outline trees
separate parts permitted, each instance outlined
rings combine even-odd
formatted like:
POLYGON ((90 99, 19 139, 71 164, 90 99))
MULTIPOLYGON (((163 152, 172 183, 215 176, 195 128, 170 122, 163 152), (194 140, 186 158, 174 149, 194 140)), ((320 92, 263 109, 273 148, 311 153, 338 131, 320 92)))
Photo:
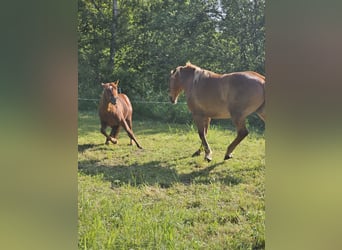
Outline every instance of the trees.
POLYGON ((265 0, 259 0, 143 0, 79 0, 78 19, 79 49, 79 96, 97 98, 101 90, 98 83, 120 79, 122 89, 129 95, 132 100, 167 100, 168 79, 170 70, 189 61, 201 67, 221 73, 242 70, 255 70, 264 74, 264 62, 265 58, 264 45, 265 41, 264 16, 265 0))

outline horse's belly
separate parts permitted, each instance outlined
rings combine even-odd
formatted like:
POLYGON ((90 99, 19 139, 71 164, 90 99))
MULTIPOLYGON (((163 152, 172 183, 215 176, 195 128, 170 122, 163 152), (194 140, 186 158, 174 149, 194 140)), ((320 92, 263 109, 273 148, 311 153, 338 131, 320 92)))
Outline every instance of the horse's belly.
POLYGON ((229 112, 228 109, 229 108, 224 109, 216 108, 212 108, 204 107, 206 108, 200 107, 202 108, 199 107, 195 108, 194 108, 190 111, 194 114, 198 114, 215 119, 227 119, 231 117, 229 112))
POLYGON ((210 117, 214 119, 226 119, 230 118, 230 114, 228 112, 226 113, 214 114, 211 116, 210 117))
POLYGON ((225 119, 230 118, 230 112, 229 114, 228 110, 213 110, 212 112, 208 112, 208 116, 214 119, 225 119))

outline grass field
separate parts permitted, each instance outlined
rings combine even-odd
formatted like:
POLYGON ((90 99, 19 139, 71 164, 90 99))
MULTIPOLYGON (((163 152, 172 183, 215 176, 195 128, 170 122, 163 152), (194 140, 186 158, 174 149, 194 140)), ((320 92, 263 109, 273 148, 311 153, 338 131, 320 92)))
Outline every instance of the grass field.
POLYGON ((144 149, 140 150, 135 146, 128 146, 129 139, 124 129, 120 131, 119 144, 104 145, 105 138, 99 131, 99 121, 96 113, 80 113, 78 129, 78 183, 79 249, 265 249, 265 142, 263 134, 253 132, 234 150, 234 158, 223 162, 226 149, 235 136, 235 132, 218 126, 211 126, 207 139, 213 151, 213 161, 209 163, 203 160, 203 155, 192 159, 191 154, 200 147, 200 141, 194 126, 188 125, 157 123, 153 121, 133 121, 133 129, 138 140, 144 149))

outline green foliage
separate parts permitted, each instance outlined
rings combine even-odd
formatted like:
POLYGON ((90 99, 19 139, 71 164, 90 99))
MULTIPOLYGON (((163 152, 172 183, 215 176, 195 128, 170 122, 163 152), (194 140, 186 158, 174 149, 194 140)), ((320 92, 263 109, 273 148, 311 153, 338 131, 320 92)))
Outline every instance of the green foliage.
POLYGON ((191 115, 186 104, 180 104, 176 105, 161 103, 136 103, 134 106, 134 117, 140 120, 157 120, 161 122, 167 122, 187 124, 191 123, 192 119, 191 115))
MULTIPOLYGON (((165 122, 176 122, 188 124, 192 120, 186 105, 180 104, 173 106, 168 103, 168 84, 170 71, 179 65, 183 65, 188 61, 210 70, 221 73, 244 70, 254 70, 260 73, 265 74, 264 64, 265 58, 264 45, 265 41, 264 16, 265 1, 237 0, 239 1, 223 0, 219 6, 218 1, 210 0, 167 1, 158 0, 146 1, 138 0, 118 1, 118 16, 113 19, 113 0, 95 0, 91 1, 79 0, 78 22, 79 44, 79 97, 95 100, 79 100, 79 110, 97 110, 98 100, 102 90, 100 83, 119 79, 122 92, 128 95, 133 105, 134 111, 134 116, 140 119, 153 119, 165 122), (115 39, 114 48, 115 52, 114 66, 109 65, 112 34, 115 39), (114 21, 115 27, 115 34, 111 28, 114 21)), ((250 126, 263 132, 264 125, 258 118, 252 116, 247 119, 250 126)), ((184 98, 180 98, 180 102, 184 102, 184 98)))
MULTIPOLYGON (((149 1, 133 0, 123 1, 117 0, 118 10, 118 15, 113 18, 113 0, 95 0, 91 1, 79 0, 78 22, 79 46, 79 97, 97 98, 100 92, 97 87, 100 82, 120 80, 128 96, 134 101, 157 99, 165 101, 167 97, 168 79, 170 70, 189 61, 200 66, 220 73, 244 70, 254 70, 264 74, 264 63, 265 59, 264 44, 265 40, 264 19, 265 0, 258 1, 240 0, 236 1, 222 0, 220 6, 217 1, 192 0, 186 1, 155 0, 149 1), (115 50, 114 65, 110 64, 110 49, 115 50), (114 44, 111 40, 114 35, 114 44), (114 25, 115 29, 110 28, 114 25)), ((84 108, 81 104, 80 109, 84 108)))
POLYGON ((129 137, 121 130, 118 145, 104 145, 105 138, 99 131, 99 122, 96 114, 83 112, 79 114, 78 141, 78 196, 78 218, 79 249, 265 249, 265 141, 262 135, 251 133, 236 149, 233 160, 222 161, 228 143, 234 139, 236 132, 214 126, 209 129, 208 140, 213 150, 213 160, 210 164, 203 160, 203 155, 192 159, 191 154, 198 149, 200 142, 194 126, 149 121, 133 122, 134 134, 145 149, 141 150, 129 145, 129 137))

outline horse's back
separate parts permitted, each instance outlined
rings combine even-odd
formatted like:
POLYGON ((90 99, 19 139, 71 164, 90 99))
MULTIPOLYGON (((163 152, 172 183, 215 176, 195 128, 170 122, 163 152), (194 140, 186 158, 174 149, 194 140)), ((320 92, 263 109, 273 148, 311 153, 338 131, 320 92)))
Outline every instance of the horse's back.
POLYGON ((238 113, 249 114, 256 111, 265 101, 265 91, 264 87, 265 81, 265 77, 255 72, 251 71, 245 72, 239 72, 230 74, 227 78, 225 82, 229 86, 226 94, 227 101, 229 104, 229 109, 238 113))
POLYGON ((230 118, 233 113, 241 113, 244 115, 252 113, 264 103, 264 88, 265 78, 256 72, 248 71, 246 72, 236 72, 222 75, 218 77, 206 77, 202 78, 196 83, 188 101, 188 106, 193 113, 202 113, 214 118, 230 118))

